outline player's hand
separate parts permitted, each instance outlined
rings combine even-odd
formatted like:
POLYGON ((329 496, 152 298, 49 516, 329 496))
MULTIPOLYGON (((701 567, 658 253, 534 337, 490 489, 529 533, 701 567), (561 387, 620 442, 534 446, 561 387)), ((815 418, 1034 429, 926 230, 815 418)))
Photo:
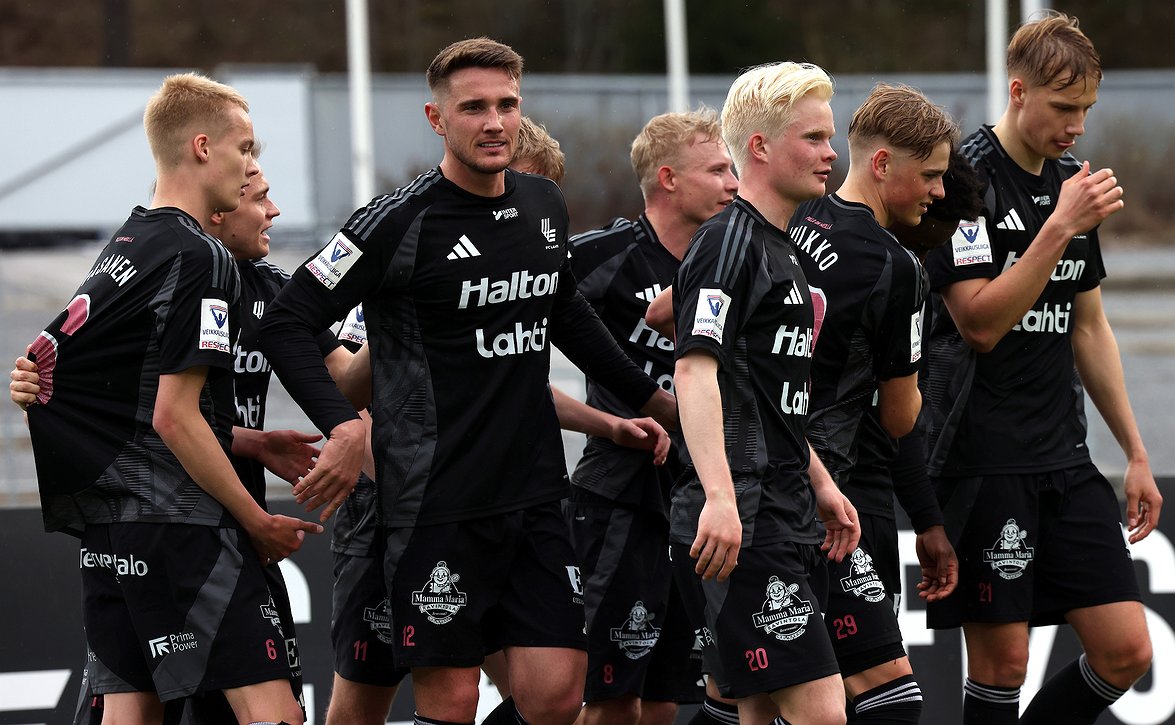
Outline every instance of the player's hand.
POLYGON ((267 515, 260 525, 256 525, 248 531, 253 547, 264 565, 279 562, 300 548, 307 532, 315 534, 322 533, 323 527, 319 524, 282 515, 267 515))
POLYGON ((829 560, 840 562, 856 548, 859 542, 861 531, 856 510, 850 501, 835 487, 822 486, 815 489, 818 517, 825 527, 826 533, 825 541, 821 544, 821 549, 826 552, 829 560))
POLYGON ((736 565, 742 537, 742 526, 732 489, 729 496, 712 499, 708 497, 699 517, 698 532, 690 550, 690 556, 698 561, 694 571, 706 580, 714 578, 721 582, 727 580, 736 565))
POLYGON ((958 563, 956 555, 942 525, 930 527, 916 537, 916 553, 920 564, 922 579, 917 585, 919 597, 929 602, 942 600, 952 593, 958 582, 958 563))
POLYGON ((293 430, 265 431, 262 435, 262 445, 255 458, 270 472, 289 483, 294 484, 313 469, 317 457, 321 450, 311 444, 321 439, 322 435, 315 433, 305 433, 293 430))
POLYGON ((1110 216, 1124 207, 1123 191, 1111 169, 1104 169, 1091 173, 1088 161, 1085 161, 1081 170, 1062 184, 1056 207, 1051 217, 1069 225, 1069 237, 1086 232, 1098 225, 1110 216))
POLYGON ((650 451, 653 453, 654 464, 659 466, 665 463, 670 446, 670 440, 664 428, 653 419, 648 417, 629 419, 617 418, 612 427, 610 438, 616 445, 650 451))
POLYGON ((293 494, 297 503, 305 503, 307 512, 324 506, 320 521, 326 521, 343 503, 356 484, 364 460, 366 428, 362 420, 356 418, 339 424, 332 430, 317 459, 316 465, 297 481, 293 489, 293 494))
POLYGON ((14 404, 23 410, 27 410, 28 406, 36 403, 40 390, 39 369, 37 365, 26 357, 22 356, 15 359, 15 367, 10 373, 10 398, 14 404))
POLYGON ((1145 539, 1158 525, 1163 501, 1148 462, 1128 462, 1124 478, 1124 486, 1126 498, 1126 516, 1129 542, 1133 544, 1145 539))

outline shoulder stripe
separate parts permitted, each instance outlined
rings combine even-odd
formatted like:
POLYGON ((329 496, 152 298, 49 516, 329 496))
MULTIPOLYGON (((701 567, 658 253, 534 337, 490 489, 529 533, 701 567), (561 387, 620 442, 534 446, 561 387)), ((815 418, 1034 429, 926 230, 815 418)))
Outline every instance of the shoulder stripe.
POLYGON ((262 258, 251 260, 249 261, 253 266, 263 271, 265 271, 286 281, 290 280, 290 276, 286 271, 279 267, 262 258))
POLYGON ((442 179, 434 168, 419 176, 405 187, 398 189, 391 195, 382 195, 373 199, 364 210, 355 213, 346 226, 360 239, 366 240, 368 236, 376 226, 385 219, 388 214, 402 206, 413 198, 422 194, 442 179))
POLYGON ((232 255, 219 239, 209 234, 197 225, 187 216, 177 215, 176 217, 185 228, 198 238, 204 241, 209 248, 212 258, 212 281, 214 285, 223 288, 233 296, 238 295, 239 281, 232 255))
POLYGON ((994 147, 988 138, 983 135, 977 135, 960 148, 960 152, 972 167, 976 167, 981 159, 991 153, 994 147))
POLYGON ((720 286, 732 286, 737 277, 737 273, 745 258, 747 248, 751 240, 753 219, 741 209, 736 208, 731 212, 730 222, 727 226, 718 260, 714 282, 720 286))

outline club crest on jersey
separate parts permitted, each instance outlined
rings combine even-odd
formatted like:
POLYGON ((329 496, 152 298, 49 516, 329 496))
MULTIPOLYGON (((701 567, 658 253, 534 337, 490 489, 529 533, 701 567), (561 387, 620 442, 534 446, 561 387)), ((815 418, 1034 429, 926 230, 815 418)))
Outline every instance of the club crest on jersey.
POLYGON ((799 584, 785 584, 778 576, 771 576, 766 587, 766 597, 761 611, 752 615, 754 626, 781 641, 791 641, 803 635, 809 618, 815 611, 810 602, 795 596, 799 589, 799 584))
POLYGON ((840 583, 844 592, 864 599, 869 602, 880 602, 885 596, 885 588, 873 566, 871 556, 861 548, 856 548, 851 555, 851 563, 849 576, 840 579, 840 583))
POLYGON ((366 607, 363 611, 363 618, 377 638, 382 642, 389 645, 393 644, 391 624, 388 609, 389 603, 386 597, 375 607, 366 607))
POLYGON ((712 289, 704 288, 699 291, 692 334, 706 336, 721 343, 723 338, 723 332, 731 298, 719 289, 712 289))
POLYGON ((231 353, 232 348, 228 323, 228 308, 225 301, 212 298, 204 298, 201 302, 201 314, 198 344, 198 350, 212 350, 225 353, 231 353))
POLYGON ((255 317, 259 319, 263 317, 265 306, 265 302, 260 300, 254 302, 252 310, 255 317))
POLYGON ((420 591, 412 591, 411 604, 417 607, 433 624, 447 624, 467 603, 467 595, 456 588, 456 584, 460 579, 460 575, 452 573, 445 561, 439 561, 431 573, 429 580, 420 591))
POLYGON ((627 658, 635 661, 651 652, 658 641, 660 630, 651 624, 656 615, 648 611, 643 602, 638 600, 631 609, 628 617, 620 628, 610 628, 610 639, 617 644, 627 658))
POLYGON ((951 239, 954 265, 958 267, 992 262, 992 252, 984 218, 980 217, 977 221, 960 221, 959 225, 951 239))
POLYGON ((546 242, 545 249, 550 250, 559 248, 556 242, 557 236, 556 229, 553 227, 549 218, 543 218, 540 225, 541 232, 546 242))
POLYGON ((1021 529, 1014 519, 1008 519, 992 548, 983 550, 983 560, 1004 579, 1011 580, 1019 578, 1034 557, 1034 548, 1026 546, 1027 532, 1021 529))
POLYGON ((333 289, 357 260, 362 256, 362 250, 357 247, 339 231, 314 258, 305 264, 305 268, 328 289, 333 289))

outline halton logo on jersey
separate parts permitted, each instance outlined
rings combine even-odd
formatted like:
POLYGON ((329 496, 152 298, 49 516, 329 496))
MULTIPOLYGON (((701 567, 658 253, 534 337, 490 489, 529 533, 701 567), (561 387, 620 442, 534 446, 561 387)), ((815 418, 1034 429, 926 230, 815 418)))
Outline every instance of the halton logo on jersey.
POLYGON ((723 333, 731 298, 720 289, 703 288, 699 291, 692 334, 711 338, 721 344, 723 339, 723 333))
POLYGON ((1019 578, 1034 557, 1034 548, 1026 545, 1027 532, 1021 529, 1014 519, 1008 519, 992 548, 983 550, 983 560, 1004 579, 1011 580, 1019 578))
POLYGON ((874 568, 871 556, 861 548, 856 548, 851 555, 849 576, 840 579, 840 583, 844 592, 864 599, 869 602, 875 603, 884 599, 886 593, 884 586, 874 568))
POLYGON ((795 596, 799 589, 799 584, 785 584, 778 576, 771 576, 766 587, 766 597, 761 611, 752 616, 754 626, 781 641, 792 641, 805 633, 809 617, 816 612, 810 602, 795 596))
POLYGON ((558 290, 559 272, 533 275, 528 269, 511 273, 509 279, 492 281, 487 277, 483 277, 478 280, 463 280, 457 309, 468 309, 476 294, 475 307, 479 307, 553 294, 558 290))
POLYGON ((342 325, 338 334, 338 339, 361 345, 365 343, 367 339, 365 320, 362 305, 359 305, 350 312, 342 325))
POLYGON ((149 650, 154 660, 167 655, 197 649, 199 644, 195 634, 191 632, 181 632, 148 639, 149 650))
POLYGON ((411 604, 418 607, 419 611, 425 615, 430 622, 440 625, 450 622, 459 611, 467 605, 467 595, 459 591, 456 586, 461 576, 452 572, 444 560, 438 562, 431 572, 430 579, 421 590, 412 592, 411 604))
POLYGON ((812 348, 813 332, 812 328, 802 328, 795 326, 781 325, 776 333, 772 349, 772 354, 781 354, 794 357, 811 358, 813 347, 812 348))
POLYGON ((328 289, 333 289, 362 255, 362 250, 357 247, 339 231, 314 258, 305 264, 305 268, 328 289))
POLYGON ((961 221, 951 238, 954 266, 959 267, 993 262, 990 242, 986 229, 985 218, 981 217, 976 221, 961 221))
POLYGON ((631 660, 636 660, 648 654, 658 642, 660 630, 652 625, 652 620, 656 617, 655 613, 649 612, 639 599, 630 610, 629 615, 621 626, 609 630, 610 640, 617 644, 627 658, 631 660))
POLYGON ((378 606, 363 608, 363 619, 368 625, 379 641, 389 645, 393 644, 390 616, 388 614, 389 600, 385 597, 378 606))
POLYGON ((198 344, 198 350, 212 350, 225 353, 231 353, 232 349, 229 327, 227 323, 228 315, 228 307, 224 300, 210 298, 204 298, 201 302, 201 314, 198 344))

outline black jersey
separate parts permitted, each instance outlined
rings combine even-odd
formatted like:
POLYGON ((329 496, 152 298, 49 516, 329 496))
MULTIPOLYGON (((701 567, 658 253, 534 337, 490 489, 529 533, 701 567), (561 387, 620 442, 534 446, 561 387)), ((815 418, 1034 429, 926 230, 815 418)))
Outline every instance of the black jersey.
MULTIPOLYGON (((258 345, 259 326, 266 308, 289 279, 289 274, 261 258, 236 262, 241 281, 240 316, 240 331, 233 349, 234 359, 233 371, 236 409, 235 426, 255 430, 264 429, 266 404, 272 368, 258 345)), ((259 505, 265 508, 265 471, 261 463, 255 459, 233 456, 231 460, 241 481, 259 505)), ((317 338, 323 358, 339 345, 332 334, 325 333, 317 338)))
MULTIPOLYGON (((743 527, 743 546, 753 546, 783 541, 816 542, 815 501, 807 473, 810 452, 804 435, 809 403, 809 377, 814 318, 812 296, 790 239, 741 197, 700 227, 677 274, 673 294, 678 357, 698 349, 718 359, 726 450, 743 527)), ((670 538, 679 543, 693 543, 705 493, 691 463, 674 488, 670 538)))
POLYGON ((440 524, 518 510, 566 496, 568 485, 560 432, 548 384, 550 342, 557 343, 573 363, 614 390, 628 405, 641 406, 657 386, 625 357, 576 289, 566 250, 567 209, 557 185, 541 177, 505 172, 505 194, 491 199, 462 190, 434 168, 392 195, 380 196, 354 214, 339 233, 297 271, 266 315, 264 336, 268 357, 292 394, 324 432, 354 415, 318 366, 311 365, 310 332, 323 329, 361 302, 373 367, 373 443, 382 523, 394 526, 440 524))
POLYGON ((31 349, 40 370, 40 395, 28 415, 46 529, 78 533, 88 524, 123 522, 183 523, 215 526, 231 524, 231 518, 219 503, 191 479, 152 426, 160 375, 178 373, 195 366, 208 366, 208 377, 200 396, 200 410, 227 453, 230 447, 233 415, 232 345, 240 286, 237 270, 227 250, 189 215, 173 207, 148 210, 138 206, 102 251, 66 309, 38 336, 31 349))
POLYGON ((926 277, 918 260, 878 223, 871 209, 864 204, 846 201, 834 194, 802 204, 793 216, 789 230, 814 299, 816 315, 808 439, 836 482, 853 502, 852 470, 857 460, 857 442, 865 416, 877 394, 878 382, 916 374, 921 356, 921 309, 927 293, 926 277))
MULTIPOLYGON (((1083 390, 1075 374, 1071 322, 1076 294, 1096 288, 1105 274, 1096 229, 1072 238, 1038 300, 989 353, 976 353, 967 346, 947 313, 937 314, 928 351, 926 396, 930 405, 931 475, 978 475, 988 473, 1029 473, 1065 468, 1088 461, 1083 390)), ((977 223, 963 222, 950 243, 929 253, 926 263, 934 291, 968 279, 993 279, 1017 262, 1053 211, 1062 183, 1082 168, 1068 153, 1059 160, 1046 160, 1040 177, 1026 172, 1008 156, 989 126, 969 136, 960 148, 985 183, 984 206, 977 223)))
MULTIPOLYGON (((626 355, 669 392, 673 392, 674 345, 672 341, 647 325, 644 316, 652 299, 671 284, 680 262, 659 241, 648 219, 642 214, 637 220, 615 219, 606 227, 579 235, 570 240, 572 269, 578 281, 578 290, 592 306, 626 355)), ((665 502, 676 466, 654 466, 649 452, 618 446, 606 438, 589 436, 584 453, 571 478, 573 484, 625 505, 641 506, 668 514, 665 502)), ((639 417, 639 413, 589 377, 586 382, 588 405, 624 418, 639 417)), ((680 436, 674 436, 674 445, 681 445, 680 436)))

